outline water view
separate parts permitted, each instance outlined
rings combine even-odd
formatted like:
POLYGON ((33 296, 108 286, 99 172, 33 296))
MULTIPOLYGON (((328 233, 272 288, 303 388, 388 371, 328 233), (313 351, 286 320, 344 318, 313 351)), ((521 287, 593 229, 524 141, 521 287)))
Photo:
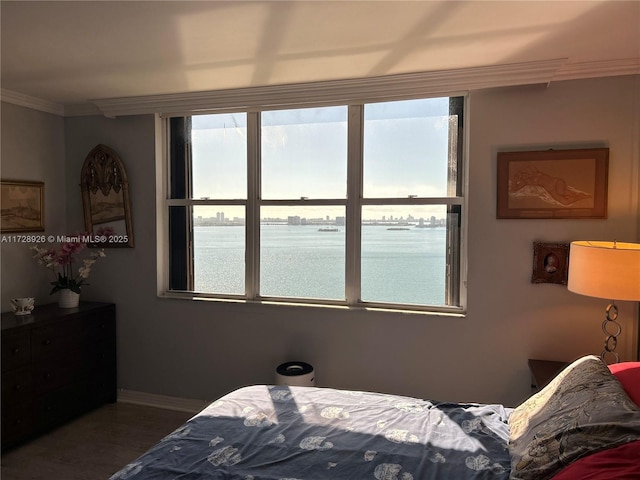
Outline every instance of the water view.
MULTIPOLYGON (((446 229, 442 227, 424 228, 415 225, 389 226, 382 224, 371 224, 362 226, 362 300, 395 303, 445 305, 445 275, 446 229)), ((345 298, 345 226, 269 224, 261 223, 260 295, 267 296, 319 298, 341 300, 345 298)), ((194 227, 195 289, 200 292, 243 295, 245 272, 245 231, 242 225, 228 226, 198 226, 194 227)))

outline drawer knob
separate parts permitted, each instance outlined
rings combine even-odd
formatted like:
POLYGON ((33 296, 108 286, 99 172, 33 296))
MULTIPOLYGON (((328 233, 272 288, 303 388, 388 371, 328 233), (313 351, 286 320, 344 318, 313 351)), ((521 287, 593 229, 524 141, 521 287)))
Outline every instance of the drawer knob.
POLYGON ((46 339, 43 341, 43 345, 47 346, 51 344, 52 343, 50 339, 46 339))
POLYGON ((22 387, 20 384, 16 384, 14 387, 15 392, 16 391, 20 391, 22 387))
POLYGON ((20 353, 20 349, 19 347, 15 347, 12 351, 13 355, 16 355, 20 353))

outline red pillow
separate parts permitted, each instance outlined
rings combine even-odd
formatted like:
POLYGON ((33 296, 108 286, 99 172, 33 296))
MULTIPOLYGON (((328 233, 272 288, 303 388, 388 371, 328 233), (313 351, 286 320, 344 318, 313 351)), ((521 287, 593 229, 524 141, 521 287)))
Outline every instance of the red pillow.
POLYGON ((566 467, 551 479, 553 480, 636 480, 640 479, 640 441, 636 441, 613 448, 592 454, 577 460, 566 467))
POLYGON ((620 382, 628 395, 636 404, 640 406, 640 362, 624 362, 620 363, 608 365, 610 370, 620 382))

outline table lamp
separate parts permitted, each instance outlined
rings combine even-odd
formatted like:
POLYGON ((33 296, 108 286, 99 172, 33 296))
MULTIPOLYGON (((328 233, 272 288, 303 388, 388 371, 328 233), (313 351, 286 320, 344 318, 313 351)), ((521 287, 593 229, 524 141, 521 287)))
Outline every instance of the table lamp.
POLYGON ((613 360, 618 363, 620 359, 616 352, 617 338, 621 332, 621 326, 617 321, 618 309, 614 301, 640 301, 640 244, 632 243, 593 241, 573 241, 570 245, 568 280, 568 289, 572 292, 588 296, 607 299, 611 301, 606 310, 606 317, 602 324, 602 329, 605 335, 604 349, 601 354, 602 361, 613 360))

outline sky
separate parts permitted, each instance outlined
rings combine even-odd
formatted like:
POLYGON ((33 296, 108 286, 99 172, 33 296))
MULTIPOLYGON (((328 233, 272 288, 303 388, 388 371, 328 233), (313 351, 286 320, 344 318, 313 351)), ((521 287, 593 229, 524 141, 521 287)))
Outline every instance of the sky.
MULTIPOLYGON (((449 106, 448 97, 372 104, 365 104, 364 150, 364 196, 386 198, 393 197, 404 198, 409 196, 432 197, 445 196, 447 191, 447 158, 449 106)), ((347 157, 347 106, 267 111, 261 114, 262 194, 263 199, 298 199, 302 197, 338 199, 346 199, 347 157)), ((194 116, 192 122, 193 178, 193 198, 232 199, 246 199, 247 122, 245 113, 194 116)), ((221 207, 212 207, 213 217, 221 207)), ((208 209, 198 209, 206 217, 208 209)))

